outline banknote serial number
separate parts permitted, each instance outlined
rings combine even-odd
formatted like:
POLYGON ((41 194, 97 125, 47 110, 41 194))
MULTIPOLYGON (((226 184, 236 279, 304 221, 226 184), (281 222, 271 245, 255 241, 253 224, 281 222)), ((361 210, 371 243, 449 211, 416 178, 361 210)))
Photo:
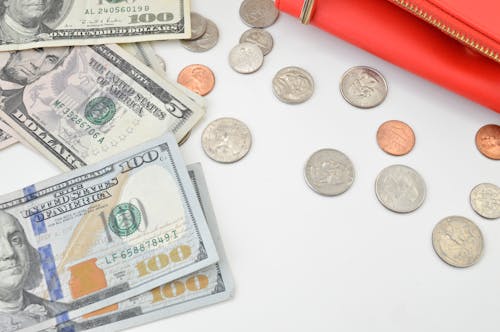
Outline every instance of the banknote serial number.
POLYGON ((165 235, 149 239, 141 243, 123 250, 119 252, 114 253, 106 257, 106 263, 111 264, 115 262, 120 259, 125 260, 129 259, 146 251, 150 251, 166 244, 178 238, 178 236, 175 230, 173 230, 164 234, 165 235))
POLYGON ((139 13, 146 12, 150 11, 150 6, 146 5, 133 5, 131 6, 125 6, 105 7, 101 7, 97 9, 87 9, 85 12, 86 15, 113 14, 114 13, 139 13))
POLYGON ((99 143, 103 143, 104 139, 101 132, 96 129, 88 122, 77 113, 72 110, 68 107, 60 100, 56 100, 54 103, 55 108, 58 110, 62 110, 62 112, 71 123, 83 130, 91 137, 99 143))

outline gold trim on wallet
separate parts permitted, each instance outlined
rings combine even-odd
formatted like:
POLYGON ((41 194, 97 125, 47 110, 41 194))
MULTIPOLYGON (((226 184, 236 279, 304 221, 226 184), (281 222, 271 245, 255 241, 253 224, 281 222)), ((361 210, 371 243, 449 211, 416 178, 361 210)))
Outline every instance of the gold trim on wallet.
POLYGON ((315 0, 304 0, 303 6, 302 9, 300 16, 300 19, 303 24, 309 24, 310 21, 314 10, 315 4, 315 0))

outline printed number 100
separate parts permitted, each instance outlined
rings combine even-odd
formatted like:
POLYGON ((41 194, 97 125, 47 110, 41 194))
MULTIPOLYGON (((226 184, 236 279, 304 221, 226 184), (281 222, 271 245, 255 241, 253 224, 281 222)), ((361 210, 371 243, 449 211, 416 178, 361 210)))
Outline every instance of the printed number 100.
POLYGON ((130 24, 147 23, 151 23, 156 21, 163 22, 167 22, 173 20, 174 16, 172 13, 166 12, 161 12, 163 13, 156 14, 150 13, 136 14, 129 16, 131 19, 130 24))

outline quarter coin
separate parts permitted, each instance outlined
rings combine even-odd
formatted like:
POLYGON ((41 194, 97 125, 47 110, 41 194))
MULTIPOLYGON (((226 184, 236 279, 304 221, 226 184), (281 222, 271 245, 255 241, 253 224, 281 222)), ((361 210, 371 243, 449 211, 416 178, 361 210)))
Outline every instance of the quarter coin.
POLYGON ((314 89, 314 82, 312 77, 308 72, 301 68, 297 67, 285 67, 278 72, 273 79, 272 85, 275 96, 282 102, 290 104, 297 104, 305 102, 313 95, 314 89))
POLYGON ((273 47, 273 39, 271 34, 265 30, 256 28, 253 28, 248 30, 243 33, 240 39, 240 43, 248 42, 259 46, 262 51, 264 56, 270 53, 273 47))
POLYGON ((401 165, 392 165, 382 170, 377 177, 375 185, 376 195, 381 204, 391 211, 402 213, 408 213, 414 211, 422 205, 425 199, 426 193, 426 186, 422 177, 413 169, 407 166, 401 165))
POLYGON ((477 148, 482 154, 491 159, 496 160, 500 160, 500 125, 490 124, 484 126, 478 130, 477 134, 475 139, 477 148))
POLYGON ((211 69, 203 65, 199 64, 195 64, 185 67, 179 74, 177 80, 178 83, 186 87, 192 91, 202 96, 207 95, 213 88, 215 84, 215 77, 211 69))
POLYGON ((199 14, 192 12, 190 16, 191 18, 191 30, 192 34, 190 40, 194 40, 204 35, 207 29, 207 21, 204 17, 199 14))
POLYGON ((233 163, 240 160, 247 155, 251 147, 252 139, 249 128, 242 122, 233 118, 220 118, 210 123, 205 129, 202 134, 202 146, 206 154, 212 159, 218 162, 225 163, 233 163))
POLYGON ((340 87, 341 93, 345 100, 352 105, 361 108, 372 108, 381 104, 387 95, 388 89, 387 83, 381 73, 372 68, 364 66, 350 68, 342 77, 340 87))
POLYGON ((412 128, 405 123, 397 120, 392 120, 384 123, 380 126, 377 132, 377 143, 382 150, 391 155, 400 156, 407 154, 412 150, 415 144, 415 136, 412 128))
POLYGON ((471 205, 475 212, 481 216, 488 219, 495 219, 500 218, 500 188, 493 184, 488 183, 480 184, 473 188, 470 194, 470 199, 471 205))
POLYGON ((273 0, 244 0, 241 5, 239 10, 240 16, 244 23, 251 27, 258 28, 263 28, 267 27, 271 25, 275 22, 279 15, 279 11, 275 6, 273 0))
POLYGON ((440 221, 435 227, 432 234, 432 241, 434 249, 438 256, 446 263, 454 267, 463 268, 471 266, 477 262, 481 256, 483 249, 483 239, 481 231, 472 221, 460 216, 451 216, 440 221))
POLYGON ((355 172, 354 167, 350 159, 343 152, 333 149, 321 149, 313 154, 307 161, 304 171, 306 181, 310 188, 321 195, 330 196, 340 195, 349 189, 353 184, 355 177, 355 172))
POLYGON ((262 66, 264 58, 261 49, 257 45, 250 43, 243 43, 234 47, 231 51, 229 57, 229 62, 232 68, 236 71, 243 74, 247 74, 252 73, 256 71, 262 66))
POLYGON ((180 41, 184 48, 190 51, 195 52, 204 52, 209 50, 213 48, 217 44, 219 37, 219 32, 217 27, 215 23, 206 18, 207 24, 206 32, 202 36, 197 39, 193 40, 182 40, 180 41))

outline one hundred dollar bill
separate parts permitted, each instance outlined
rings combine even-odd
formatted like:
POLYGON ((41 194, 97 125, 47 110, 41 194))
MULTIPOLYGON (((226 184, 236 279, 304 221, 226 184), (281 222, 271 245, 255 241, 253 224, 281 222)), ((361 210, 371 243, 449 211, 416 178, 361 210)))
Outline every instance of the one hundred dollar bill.
MULTIPOLYGON (((17 331, 39 331, 114 304, 214 264, 219 259, 201 208, 174 138, 170 133, 100 163, 63 174, 48 180, 0 197, 0 330, 4 332, 17 331)), ((102 310, 113 310, 113 306, 102 310)))
POLYGON ((191 35, 190 0, 35 0, 1 0, 0 5, 0 51, 5 51, 45 47, 71 46, 78 45, 93 45, 111 43, 124 43, 144 41, 189 38, 191 35))
POLYGON ((80 317, 71 322, 58 326, 57 332, 100 331, 117 331, 165 318, 184 312, 189 311, 226 300, 232 297, 234 292, 234 284, 221 240, 203 172, 200 164, 187 165, 189 175, 193 184, 198 198, 200 202, 219 256, 219 262, 196 272, 119 303, 109 313, 101 314, 97 313, 86 318, 80 317))
POLYGON ((10 86, 2 91, 3 100, 0 104, 0 117, 33 147, 64 170, 74 169, 94 163, 170 131, 174 133, 179 142, 204 114, 205 110, 194 102, 174 84, 167 81, 117 45, 98 45, 61 48, 47 48, 19 51, 10 54, 7 61, 0 70, 0 86, 10 86))

